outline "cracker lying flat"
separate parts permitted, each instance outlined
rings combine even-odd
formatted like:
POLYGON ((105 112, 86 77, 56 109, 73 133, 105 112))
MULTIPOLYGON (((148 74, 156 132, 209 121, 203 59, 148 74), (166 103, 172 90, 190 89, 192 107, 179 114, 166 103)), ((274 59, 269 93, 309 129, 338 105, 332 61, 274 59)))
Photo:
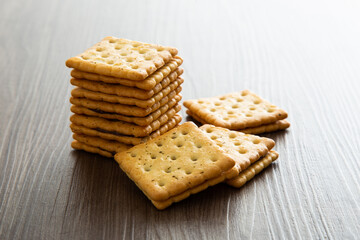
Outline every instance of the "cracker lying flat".
POLYGON ((106 37, 101 41, 77 56, 71 58, 66 61, 66 66, 86 72, 95 73, 103 75, 134 80, 143 80, 173 58, 178 52, 176 48, 162 46, 133 41, 125 39, 120 39, 113 37, 106 37))
MULTIPOLYGON (((230 178, 234 174, 233 167, 232 170, 227 171, 223 173, 219 176, 208 180, 201 184, 195 187, 185 191, 175 196, 173 196, 168 199, 164 201, 157 201, 151 200, 153 204, 157 209, 162 210, 168 207, 174 203, 185 199, 192 195, 207 189, 209 187, 213 186, 226 180, 230 178)), ((238 175, 238 173, 235 174, 238 175)))
POLYGON ((171 83, 175 81, 179 81, 183 82, 183 79, 177 79, 182 74, 183 70, 179 69, 170 74, 159 83, 152 89, 148 91, 133 87, 129 87, 117 84, 112 84, 100 82, 91 81, 84 79, 80 79, 72 78, 70 81, 72 85, 86 89, 91 91, 104 93, 106 94, 139 99, 146 100, 152 97, 166 87, 171 83))
POLYGON ((181 95, 176 95, 175 97, 170 100, 169 101, 169 102, 162 106, 157 110, 145 117, 133 117, 116 114, 113 114, 99 113, 90 109, 79 106, 73 105, 71 106, 71 110, 73 113, 91 116, 99 117, 107 119, 111 119, 124 121, 126 122, 133 123, 140 126, 146 126, 150 124, 157 119, 163 114, 167 111, 172 108, 174 108, 177 113, 181 110, 181 105, 177 103, 181 100, 181 95))
POLYGON ((272 123, 278 120, 284 119, 287 117, 287 113, 283 110, 262 99, 253 93, 245 89, 244 91, 211 98, 204 98, 196 100, 188 100, 184 102, 184 106, 201 119, 202 119, 207 123, 234 130, 260 126, 265 124, 272 123))
MULTIPOLYGON (((256 127, 252 127, 243 129, 237 129, 237 131, 240 131, 247 134, 259 134, 264 133, 277 131, 282 130, 284 130, 290 127, 290 123, 286 120, 284 119, 282 120, 278 120, 272 123, 271 123, 256 127)), ((200 123, 205 124, 207 123, 202 119, 197 116, 190 111, 188 110, 185 112, 194 119, 200 123)))
POLYGON ((156 84, 160 82, 172 72, 182 64, 183 60, 179 56, 175 56, 175 57, 154 73, 142 81, 134 81, 126 79, 117 78, 96 74, 92 73, 84 72, 74 69, 71 72, 71 76, 75 78, 81 79, 85 79, 95 81, 99 81, 107 83, 112 83, 124 85, 130 87, 136 87, 145 90, 150 90, 154 88, 156 84))
POLYGON ((272 132, 283 130, 284 130, 290 127, 290 123, 287 120, 283 119, 284 120, 279 120, 275 122, 270 124, 266 124, 258 127, 248 128, 238 130, 244 133, 251 134, 258 134, 272 132))
POLYGON ((98 92, 96 92, 81 88, 76 88, 72 90, 71 95, 77 98, 86 98, 91 100, 122 104, 129 105, 133 105, 137 106, 141 108, 147 108, 152 107, 155 103, 160 101, 164 97, 168 95, 169 93, 173 91, 183 83, 183 78, 178 78, 177 80, 171 83, 166 87, 149 99, 143 100, 135 98, 126 97, 122 97, 115 95, 106 94, 98 92))
POLYGON ((249 181, 256 175, 271 164, 274 161, 278 158, 279 154, 275 151, 271 150, 267 155, 253 164, 238 176, 234 178, 227 181, 225 182, 229 185, 239 188, 249 181))
POLYGON ((144 144, 138 145, 127 151, 116 154, 115 159, 119 164, 122 169, 137 185, 145 194, 148 198, 154 201, 164 201, 185 191, 195 187, 203 183, 209 179, 215 178, 233 167, 235 162, 209 139, 205 134, 192 123, 187 122, 159 137, 151 140, 144 144))
POLYGON ((163 134, 173 128, 179 123, 181 122, 182 118, 180 115, 176 114, 174 117, 164 124, 157 130, 151 133, 149 136, 145 137, 136 137, 124 135, 116 135, 112 133, 103 132, 98 129, 93 129, 85 127, 80 125, 72 124, 70 126, 71 130, 75 133, 82 134, 90 136, 99 137, 104 139, 117 141, 123 143, 131 145, 136 145, 145 142, 162 134, 163 134))
POLYGON ((71 143, 71 147, 77 150, 83 150, 87 152, 98 154, 103 156, 106 157, 112 158, 113 157, 113 153, 107 151, 100 148, 91 146, 84 143, 80 142, 76 140, 75 140, 71 143))
MULTIPOLYGON (((198 186, 188 190, 176 196, 172 197, 167 200, 163 201, 151 201, 157 209, 162 210, 170 206, 173 202, 178 202, 185 199, 191 195, 191 194, 195 194, 206 189, 210 186, 215 185, 227 179, 224 173, 219 177, 209 180, 198 186)), ((259 173, 265 168, 270 165, 271 162, 277 160, 278 154, 274 151, 270 151, 267 155, 262 158, 255 163, 249 166, 245 171, 240 173, 238 177, 239 181, 242 185, 238 185, 238 188, 242 186, 247 182, 251 180, 255 175, 259 173)))
POLYGON ((103 151, 106 151, 112 154, 112 156, 119 152, 125 151, 129 149, 134 146, 125 144, 115 141, 111 141, 100 138, 88 136, 87 135, 73 134, 73 138, 79 142, 86 144, 86 145, 98 148, 103 151))
POLYGON ((160 101, 155 103, 152 107, 148 108, 141 108, 134 106, 121 104, 117 104, 99 101, 90 100, 85 98, 78 98, 70 97, 70 101, 72 104, 80 106, 91 109, 99 113, 109 114, 113 113, 122 115, 140 117, 144 117, 150 114, 158 109, 162 106, 168 103, 173 95, 181 91, 181 85, 174 91, 160 100, 160 101))

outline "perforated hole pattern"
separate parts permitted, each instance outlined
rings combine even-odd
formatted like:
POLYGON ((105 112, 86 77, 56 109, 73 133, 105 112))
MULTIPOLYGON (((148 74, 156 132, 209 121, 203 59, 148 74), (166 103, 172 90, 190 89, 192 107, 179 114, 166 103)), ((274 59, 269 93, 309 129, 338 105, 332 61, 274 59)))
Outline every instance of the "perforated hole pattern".
POLYGON ((174 48, 160 46, 132 41, 124 39, 110 38, 111 39, 106 38, 80 55, 80 58, 91 63, 104 63, 116 67, 120 67, 124 69, 141 72, 145 70, 150 74, 164 63, 164 60, 168 61, 172 56, 172 54, 176 54, 177 50, 174 48), (103 60, 108 59, 108 62, 103 60))
MULTIPOLYGON (((255 118, 259 116, 263 116, 267 114, 275 112, 278 108, 277 106, 273 105, 254 94, 246 90, 241 92, 240 92, 212 98, 205 98, 197 100, 193 102, 202 106, 199 110, 209 115, 209 116, 213 116, 226 122, 229 121, 241 121, 241 119, 255 118)), ((194 108, 189 109, 196 114, 198 112, 194 109, 198 107, 194 105, 194 108)))
MULTIPOLYGON (((152 182, 162 188, 165 187, 173 181, 179 180, 180 181, 186 176, 193 174, 205 174, 203 166, 214 164, 218 159, 217 155, 212 155, 208 148, 203 150, 204 145, 203 141, 195 142, 186 139, 189 135, 189 131, 184 130, 179 132, 174 132, 169 136, 169 140, 161 139, 153 143, 153 150, 147 155, 143 155, 135 150, 127 153, 133 158, 137 157, 142 158, 145 158, 138 162, 140 168, 143 169, 143 174, 148 174, 153 177, 152 182), (163 161, 167 162, 167 158, 170 165, 161 168, 161 172, 165 173, 165 176, 158 173, 160 170, 160 166, 157 166, 156 161, 163 161), (171 148, 168 146, 176 146, 176 148, 171 148), (189 164, 185 163, 190 160, 189 164), (207 155, 203 155, 204 151, 207 155), (145 163, 140 163, 145 161, 145 163)), ((206 146, 211 148, 208 143, 206 146)))

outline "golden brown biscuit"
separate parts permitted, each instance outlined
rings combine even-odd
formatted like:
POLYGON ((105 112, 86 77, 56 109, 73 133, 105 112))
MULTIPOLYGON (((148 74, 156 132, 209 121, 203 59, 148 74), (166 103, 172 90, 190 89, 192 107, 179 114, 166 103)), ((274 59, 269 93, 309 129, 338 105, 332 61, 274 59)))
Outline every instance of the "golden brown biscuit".
POLYGON ((204 98, 196 100, 188 100, 184 102, 184 106, 186 107, 200 119, 204 120, 207 123, 217 126, 235 130, 261 126, 267 124, 272 123, 278 120, 284 119, 287 117, 287 113, 283 110, 247 90, 243 91, 210 98, 204 98))
POLYGON ((66 66, 86 72, 95 73, 102 75, 110 76, 132 80, 143 80, 173 58, 178 52, 176 48, 161 46, 112 37, 106 37, 101 41, 77 56, 71 58, 66 61, 66 66))
POLYGON ((80 125, 72 124, 70 126, 71 130, 75 133, 82 134, 90 136, 99 137, 104 139, 117 141, 123 143, 131 145, 136 145, 145 142, 162 134, 163 134, 176 126, 177 126, 177 124, 181 122, 182 118, 180 115, 176 114, 175 116, 163 125, 157 130, 151 133, 149 136, 145 137, 136 137, 124 135, 116 135, 113 133, 104 132, 98 129, 93 129, 85 127, 80 125))
POLYGON ((220 176, 232 168, 236 162, 232 159, 191 122, 187 122, 161 136, 139 145, 132 148, 127 151, 116 154, 115 159, 119 164, 122 169, 136 184, 145 194, 151 201, 164 201, 195 187, 199 186, 208 180, 220 176))
POLYGON ((182 64, 183 60, 178 56, 176 56, 168 62, 154 73, 142 81, 136 81, 125 79, 111 77, 92 73, 85 72, 75 69, 71 70, 71 76, 75 78, 81 79, 85 79, 95 81, 99 81, 107 83, 112 83, 124 85, 130 87, 134 87, 145 90, 150 90, 154 88, 157 83, 161 82, 165 78, 172 72, 182 64))
POLYGON ((143 99, 134 98, 130 97, 123 97, 115 95, 107 94, 99 92, 96 92, 81 88, 76 88, 72 90, 71 95, 76 98, 86 98, 91 100, 108 102, 112 103, 128 105, 134 105, 141 108, 147 108, 152 107, 155 103, 160 101, 164 97, 168 95, 171 92, 175 90, 182 84, 184 80, 182 78, 178 78, 178 79, 171 83, 166 87, 152 97, 148 99, 143 100, 143 99))
POLYGON ((108 113, 102 113, 95 110, 93 110, 79 106, 73 105, 71 106, 71 110, 73 113, 86 115, 91 116, 99 117, 107 119, 111 119, 123 121, 136 124, 137 125, 141 126, 145 126, 149 125, 170 109, 174 108, 177 112, 181 110, 181 105, 177 103, 181 100, 181 95, 176 95, 175 97, 170 100, 168 100, 170 101, 159 108, 159 109, 144 117, 134 117, 116 114, 108 113))

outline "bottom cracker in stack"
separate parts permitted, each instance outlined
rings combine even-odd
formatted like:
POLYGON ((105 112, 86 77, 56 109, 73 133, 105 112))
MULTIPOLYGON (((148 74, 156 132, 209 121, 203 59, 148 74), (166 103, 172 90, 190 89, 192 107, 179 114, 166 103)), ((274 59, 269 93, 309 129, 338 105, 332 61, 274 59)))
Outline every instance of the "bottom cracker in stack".
POLYGON ((205 126, 201 129, 191 122, 187 122, 161 136, 122 152, 115 155, 115 159, 123 170, 136 184, 152 202, 157 209, 164 209, 174 203, 182 200, 209 187, 224 181, 233 186, 239 187, 252 178, 279 156, 276 152, 270 150, 275 144, 273 140, 227 130, 209 125, 205 126))
POLYGON ((216 97, 208 98, 203 98, 195 100, 188 100, 184 102, 184 106, 188 109, 187 114, 191 116, 197 121, 203 124, 210 124, 221 127, 239 131, 246 133, 257 134, 282 130, 290 127, 290 123, 285 118, 287 117, 287 113, 283 110, 247 90, 245 90, 240 92, 228 94, 216 97))

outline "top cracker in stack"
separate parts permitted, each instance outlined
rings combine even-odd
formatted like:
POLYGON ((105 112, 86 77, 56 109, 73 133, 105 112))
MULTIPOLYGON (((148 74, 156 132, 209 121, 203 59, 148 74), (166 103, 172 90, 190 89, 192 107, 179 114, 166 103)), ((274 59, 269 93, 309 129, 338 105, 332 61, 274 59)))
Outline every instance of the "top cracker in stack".
POLYGON ((71 58, 66 61, 66 66, 85 72, 92 73, 124 79, 136 81, 141 81, 148 77, 167 62, 171 60, 178 52, 176 48, 160 46, 159 45, 149 44, 124 39, 120 39, 113 37, 106 37, 101 41, 77 56, 71 58))
POLYGON ((65 62, 68 67, 74 68, 71 73, 71 84, 77 87, 72 91, 70 101, 73 105, 70 110, 76 114, 71 117, 71 128, 74 133, 75 142, 71 145, 77 149, 81 149, 110 156, 117 152, 116 148, 123 151, 131 145, 135 145, 166 132, 176 126, 181 120, 181 116, 176 113, 182 108, 178 103, 181 99, 180 91, 183 80, 180 76, 184 70, 178 67, 182 64, 182 59, 176 55, 179 51, 175 48, 150 44, 112 37, 106 37, 101 41, 77 56, 70 58, 65 62))

